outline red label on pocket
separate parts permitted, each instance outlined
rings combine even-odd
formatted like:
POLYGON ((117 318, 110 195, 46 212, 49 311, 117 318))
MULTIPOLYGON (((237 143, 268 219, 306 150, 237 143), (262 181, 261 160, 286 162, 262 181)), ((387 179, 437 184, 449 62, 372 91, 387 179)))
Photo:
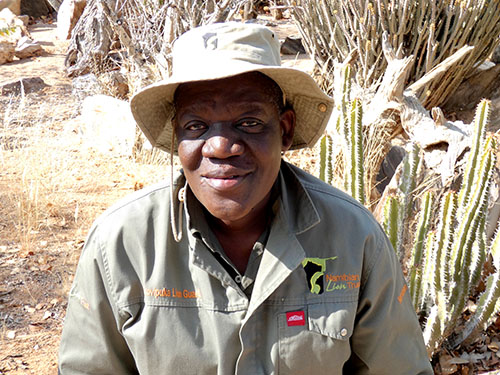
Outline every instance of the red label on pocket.
POLYGON ((305 324, 305 315, 304 311, 295 311, 293 312, 288 312, 286 313, 287 325, 290 326, 304 326, 305 324))

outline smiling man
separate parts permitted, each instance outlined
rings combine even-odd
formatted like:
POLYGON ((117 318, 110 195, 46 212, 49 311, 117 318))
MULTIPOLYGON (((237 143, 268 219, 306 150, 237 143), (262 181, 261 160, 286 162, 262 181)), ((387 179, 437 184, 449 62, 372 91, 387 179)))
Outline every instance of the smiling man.
POLYGON ((432 374, 420 330, 395 253, 374 218, 356 201, 305 172, 281 160, 285 151, 314 145, 323 132, 332 109, 332 102, 306 73, 280 66, 279 44, 273 32, 261 26, 231 23, 195 28, 180 37, 173 48, 173 77, 142 90, 132 98, 131 107, 138 124, 155 147, 177 154, 184 170, 175 181, 140 191, 108 210, 94 225, 83 250, 71 292, 61 344, 59 369, 62 374, 418 374, 432 374))

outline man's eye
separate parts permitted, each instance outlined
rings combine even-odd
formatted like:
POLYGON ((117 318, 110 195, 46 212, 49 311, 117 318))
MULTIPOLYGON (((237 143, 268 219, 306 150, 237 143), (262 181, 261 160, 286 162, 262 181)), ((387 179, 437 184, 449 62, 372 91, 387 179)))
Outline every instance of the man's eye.
POLYGON ((204 123, 200 123, 196 122, 197 123, 189 123, 184 126, 185 129, 189 131, 198 131, 206 129, 206 125, 204 123))
POLYGON ((262 128, 262 124, 261 122, 256 120, 249 119, 247 120, 243 120, 239 122, 237 126, 244 130, 245 131, 258 131, 262 128))

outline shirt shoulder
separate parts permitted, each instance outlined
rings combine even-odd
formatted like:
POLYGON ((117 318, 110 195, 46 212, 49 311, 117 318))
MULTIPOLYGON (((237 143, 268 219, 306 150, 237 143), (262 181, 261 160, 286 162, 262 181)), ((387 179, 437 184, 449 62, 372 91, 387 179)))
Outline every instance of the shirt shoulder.
POLYGON ((359 202, 343 191, 330 185, 316 177, 295 166, 289 164, 289 169, 296 177, 302 186, 304 187, 313 203, 322 221, 327 221, 334 220, 340 223, 347 219, 359 221, 364 224, 362 227, 370 227, 366 230, 371 230, 380 231, 381 229, 379 224, 368 209, 359 202))

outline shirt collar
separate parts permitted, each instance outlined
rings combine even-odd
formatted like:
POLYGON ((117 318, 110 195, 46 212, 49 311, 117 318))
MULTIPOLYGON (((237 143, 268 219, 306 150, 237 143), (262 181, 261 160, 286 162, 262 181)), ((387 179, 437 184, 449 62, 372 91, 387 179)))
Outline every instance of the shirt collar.
POLYGON ((295 234, 299 234, 304 232, 316 225, 320 222, 320 217, 316 208, 309 194, 304 185, 300 180, 296 172, 305 173, 289 163, 283 161, 280 170, 279 178, 281 179, 281 201, 288 223, 291 232, 295 234))

